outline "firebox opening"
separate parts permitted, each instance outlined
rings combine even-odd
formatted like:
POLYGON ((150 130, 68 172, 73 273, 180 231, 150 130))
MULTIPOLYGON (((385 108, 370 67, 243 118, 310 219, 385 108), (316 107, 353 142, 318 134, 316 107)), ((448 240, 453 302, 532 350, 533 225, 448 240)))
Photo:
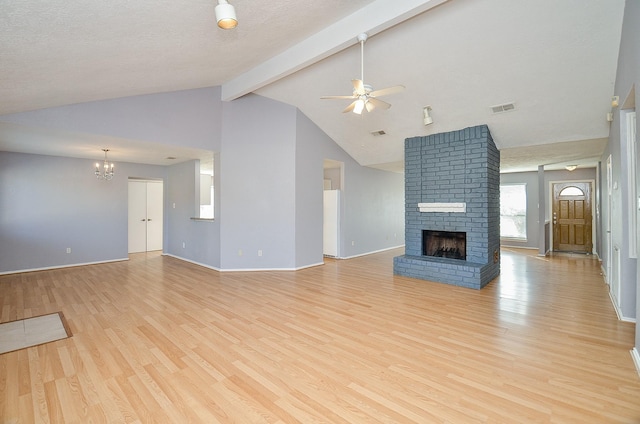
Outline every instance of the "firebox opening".
POLYGON ((422 230, 422 253, 424 256, 441 257, 451 259, 466 260, 466 232, 460 232, 440 231, 422 230))

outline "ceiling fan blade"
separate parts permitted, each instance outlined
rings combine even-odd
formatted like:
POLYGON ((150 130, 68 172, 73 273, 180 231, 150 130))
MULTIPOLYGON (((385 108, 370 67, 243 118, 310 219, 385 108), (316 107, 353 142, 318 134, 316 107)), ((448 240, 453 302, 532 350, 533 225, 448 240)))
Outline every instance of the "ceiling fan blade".
POLYGON ((372 112, 375 108, 376 107, 374 103, 370 101, 373 99, 369 98, 367 102, 365 103, 365 107, 367 111, 368 112, 372 112))
POLYGON ((358 79, 353 79, 352 82, 354 89, 354 93, 358 95, 364 95, 365 93, 365 89, 363 81, 358 79))
MULTIPOLYGON (((368 100, 367 105, 370 104, 374 107, 380 108, 383 109, 389 109, 392 105, 388 103, 383 101, 376 98, 371 98, 371 96, 368 100)), ((369 107, 367 107, 367 110, 370 111, 369 107)))
POLYGON ((374 97, 388 95, 393 94, 404 91, 405 89, 406 88, 402 85, 398 85, 374 91, 372 91, 369 95, 374 97))
POLYGON ((342 111, 342 113, 347 113, 353 111, 354 107, 355 108, 357 101, 357 100, 353 102, 342 111))
POLYGON ((344 96, 323 96, 319 98, 321 99, 352 99, 357 98, 352 95, 346 95, 344 96))

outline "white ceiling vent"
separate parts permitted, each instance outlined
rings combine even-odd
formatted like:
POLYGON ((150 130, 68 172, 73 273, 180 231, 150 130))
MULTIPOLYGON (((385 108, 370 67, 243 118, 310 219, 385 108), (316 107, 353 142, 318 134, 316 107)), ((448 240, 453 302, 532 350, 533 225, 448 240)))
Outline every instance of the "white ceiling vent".
POLYGON ((501 113, 514 110, 515 109, 515 105, 511 102, 512 103, 507 103, 499 105, 492 106, 491 108, 494 114, 495 113, 501 113))
POLYGON ((387 133, 383 130, 379 130, 377 131, 373 131, 370 133, 374 136, 381 136, 386 134, 387 133))

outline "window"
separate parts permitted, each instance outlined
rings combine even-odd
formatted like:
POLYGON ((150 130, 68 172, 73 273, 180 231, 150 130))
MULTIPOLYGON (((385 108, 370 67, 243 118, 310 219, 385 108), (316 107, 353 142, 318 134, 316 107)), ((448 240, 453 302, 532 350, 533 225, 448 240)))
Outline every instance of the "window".
POLYGON ((527 239, 526 228, 526 184, 509 184, 500 186, 500 237, 507 238, 525 240, 527 239))

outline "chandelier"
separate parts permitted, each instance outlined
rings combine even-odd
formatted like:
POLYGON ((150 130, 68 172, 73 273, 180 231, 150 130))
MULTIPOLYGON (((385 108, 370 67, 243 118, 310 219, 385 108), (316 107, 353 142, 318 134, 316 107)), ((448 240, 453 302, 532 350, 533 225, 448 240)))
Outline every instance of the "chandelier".
POLYGON ((103 168, 101 173, 100 167, 100 163, 96 162, 95 174, 98 179, 105 180, 111 180, 114 175, 114 163, 109 163, 107 157, 107 153, 110 149, 102 149, 104 152, 104 161, 102 166, 103 168))

